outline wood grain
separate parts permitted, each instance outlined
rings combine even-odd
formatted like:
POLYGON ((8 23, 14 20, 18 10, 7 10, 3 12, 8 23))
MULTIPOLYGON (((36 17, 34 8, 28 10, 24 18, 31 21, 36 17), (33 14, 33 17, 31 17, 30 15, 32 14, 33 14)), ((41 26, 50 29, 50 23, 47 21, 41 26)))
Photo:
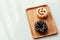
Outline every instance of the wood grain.
POLYGON ((50 35, 57 34, 57 29, 55 23, 51 14, 51 12, 48 6, 49 5, 43 5, 39 6, 26 9, 26 12, 29 24, 30 24, 30 27, 33 38, 37 38, 44 37, 50 35), (35 23, 40 20, 43 20, 45 23, 46 21, 46 23, 48 26, 48 33, 44 35, 42 35, 35 30, 34 27, 35 23), (42 19, 38 18, 36 14, 37 12, 36 13, 37 8, 41 8, 39 7, 43 7, 47 9, 48 11, 48 15, 46 19, 42 19))

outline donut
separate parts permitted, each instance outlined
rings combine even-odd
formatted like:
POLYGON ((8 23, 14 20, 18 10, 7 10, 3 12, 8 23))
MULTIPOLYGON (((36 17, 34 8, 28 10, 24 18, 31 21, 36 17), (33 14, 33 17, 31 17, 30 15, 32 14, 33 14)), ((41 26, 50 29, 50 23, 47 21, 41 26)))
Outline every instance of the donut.
POLYGON ((35 24, 35 30, 40 33, 43 34, 45 34, 46 33, 48 28, 47 24, 43 21, 37 21, 35 24))
POLYGON ((37 8, 37 16, 40 18, 46 18, 48 13, 49 12, 45 9, 47 8, 41 7, 39 8, 37 8))

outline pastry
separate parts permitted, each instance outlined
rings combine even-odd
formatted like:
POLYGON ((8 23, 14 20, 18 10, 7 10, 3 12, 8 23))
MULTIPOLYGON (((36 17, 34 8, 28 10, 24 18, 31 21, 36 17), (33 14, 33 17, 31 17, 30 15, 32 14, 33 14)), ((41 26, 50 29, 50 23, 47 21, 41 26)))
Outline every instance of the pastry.
POLYGON ((35 23, 35 30, 40 33, 43 34, 45 34, 46 33, 48 28, 46 23, 43 21, 39 21, 35 23))
POLYGON ((39 8, 37 8, 37 14, 39 18, 46 18, 48 13, 49 12, 45 9, 47 8, 41 7, 39 8))

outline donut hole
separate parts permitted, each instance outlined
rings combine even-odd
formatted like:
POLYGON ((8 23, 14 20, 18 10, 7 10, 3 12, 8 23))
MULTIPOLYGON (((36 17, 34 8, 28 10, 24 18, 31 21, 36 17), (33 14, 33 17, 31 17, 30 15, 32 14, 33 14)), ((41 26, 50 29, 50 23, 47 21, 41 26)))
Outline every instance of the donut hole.
POLYGON ((40 30, 41 29, 44 27, 40 26, 40 30))

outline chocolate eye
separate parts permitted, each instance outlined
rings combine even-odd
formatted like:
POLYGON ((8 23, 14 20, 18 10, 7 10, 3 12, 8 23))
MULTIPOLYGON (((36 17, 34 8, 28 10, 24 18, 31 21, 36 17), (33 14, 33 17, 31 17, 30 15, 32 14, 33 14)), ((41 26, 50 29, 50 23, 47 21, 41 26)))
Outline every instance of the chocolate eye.
POLYGON ((35 23, 35 30, 40 33, 42 34, 46 33, 48 28, 46 23, 42 21, 39 21, 35 23))
POLYGON ((45 14, 45 9, 44 12, 45 14))

